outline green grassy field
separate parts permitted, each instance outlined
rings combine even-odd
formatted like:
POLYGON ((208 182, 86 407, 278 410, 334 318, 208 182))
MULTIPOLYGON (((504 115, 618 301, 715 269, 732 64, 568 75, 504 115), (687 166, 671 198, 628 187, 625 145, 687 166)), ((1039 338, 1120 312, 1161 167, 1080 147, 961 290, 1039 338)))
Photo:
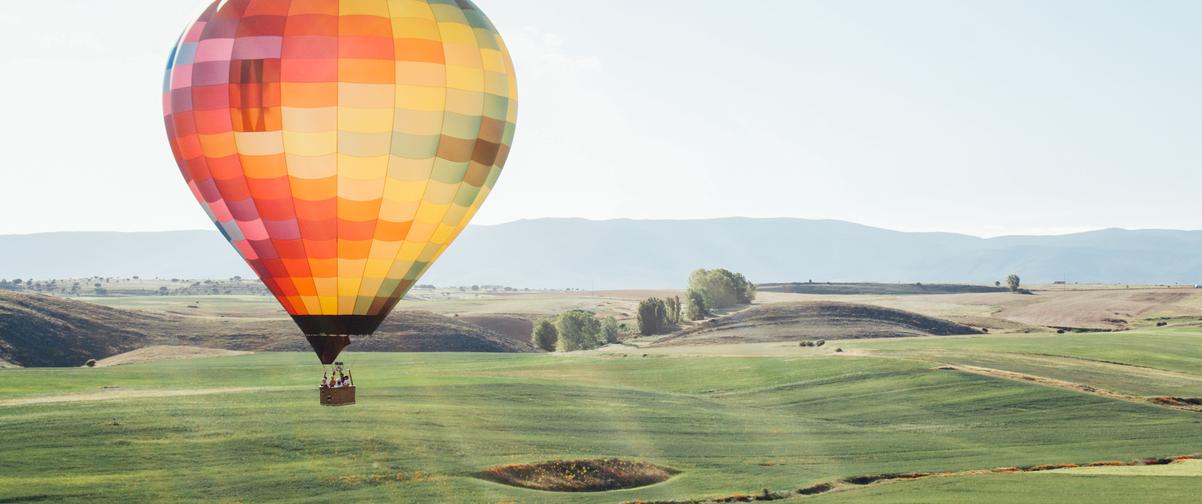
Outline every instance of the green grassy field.
MULTIPOLYGON (((784 491, 852 476, 899 472, 934 472, 1177 455, 1202 451, 1202 415, 1011 380, 936 369, 940 363, 962 359, 1042 373, 1056 365, 1035 366, 1035 357, 1084 362, 1093 359, 1136 365, 1101 364, 1093 376, 1116 388, 1140 382, 1123 374, 1151 370, 1170 372, 1160 381, 1140 384, 1146 395, 1187 393, 1171 376, 1202 377, 1202 331, 1161 330, 1130 333, 856 341, 840 345, 869 355, 784 352, 776 356, 597 354, 576 356, 475 354, 347 354, 361 389, 357 406, 337 409, 319 408, 314 385, 321 372, 310 354, 287 353, 148 363, 101 369, 0 369, 0 502, 73 501, 359 502, 618 502, 640 499, 692 499, 771 490, 784 491), (491 465, 602 457, 639 459, 681 470, 680 475, 652 487, 593 494, 568 494, 516 489, 476 479, 471 474, 491 465)), ((853 487, 805 499, 820 502, 1087 502, 1137 500, 1153 495, 1158 502, 1194 502, 1202 489, 1202 478, 1174 467, 1177 473, 1123 474, 1028 473, 945 477, 853 487)))

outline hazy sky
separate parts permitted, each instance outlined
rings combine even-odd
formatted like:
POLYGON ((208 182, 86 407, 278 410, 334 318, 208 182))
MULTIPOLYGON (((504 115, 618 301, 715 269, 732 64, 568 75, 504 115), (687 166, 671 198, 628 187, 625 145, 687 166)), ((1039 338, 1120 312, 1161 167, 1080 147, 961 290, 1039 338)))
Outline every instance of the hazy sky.
MULTIPOLYGON (((490 223, 549 216, 604 218, 692 218, 726 216, 832 218, 903 230, 940 230, 982 235, 1061 232, 1107 227, 1202 227, 1202 1, 1068 0, 931 1, 477 0, 505 36, 516 60, 521 98, 517 137, 506 171, 475 222, 490 223)), ((161 128, 161 70, 178 33, 208 3, 202 0, 0 1, 0 88, 6 101, 0 119, 0 215, 0 234, 66 230, 154 230, 210 227, 179 176, 161 128)))

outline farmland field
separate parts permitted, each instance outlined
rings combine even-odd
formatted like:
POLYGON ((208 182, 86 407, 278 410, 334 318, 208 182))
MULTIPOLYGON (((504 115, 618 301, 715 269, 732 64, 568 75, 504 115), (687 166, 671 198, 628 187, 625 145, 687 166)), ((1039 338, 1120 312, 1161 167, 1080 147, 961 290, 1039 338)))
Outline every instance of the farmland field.
POLYGON ((309 353, 276 353, 153 362, 92 369, 3 369, 0 378, 0 502, 220 501, 595 502, 702 499, 769 490, 791 500, 830 502, 1093 502, 1154 496, 1158 502, 1194 502, 1202 484, 1192 462, 1095 472, 963 473, 1002 467, 1167 457, 1202 452, 1202 414, 1143 401, 1143 396, 1202 396, 1202 331, 1191 328, 1163 328, 1119 333, 1016 335, 842 341, 814 350, 780 343, 656 348, 615 347, 572 355, 348 353, 360 389, 358 405, 339 409, 319 408, 314 386, 320 370, 309 353), (612 457, 644 461, 681 471, 666 482, 643 488, 584 494, 555 493, 509 487, 475 478, 477 472, 494 465, 612 457), (842 480, 856 476, 915 472, 949 474, 914 480, 855 485, 842 480), (1111 390, 1124 399, 1007 376, 1002 372, 1111 390), (830 482, 835 491, 815 496, 798 496, 796 489, 830 482))

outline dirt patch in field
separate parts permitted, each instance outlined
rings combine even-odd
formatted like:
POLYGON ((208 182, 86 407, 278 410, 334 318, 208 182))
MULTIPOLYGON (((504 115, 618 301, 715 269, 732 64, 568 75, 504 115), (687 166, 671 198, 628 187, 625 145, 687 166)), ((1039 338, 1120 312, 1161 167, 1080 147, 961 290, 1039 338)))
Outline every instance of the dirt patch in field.
POLYGON ((598 492, 641 487, 663 482, 675 475, 679 471, 643 462, 615 459, 603 459, 564 461, 557 460, 534 464, 512 464, 488 468, 476 475, 482 479, 517 487, 546 491, 567 492, 598 492))
POLYGON ((1057 328, 1107 330, 1124 330, 1139 321, 1152 317, 1197 316, 1199 312, 1196 300, 1199 293, 1193 290, 1171 289, 1102 289, 1098 290, 1065 291, 1041 290, 1038 295, 1007 301, 993 316, 1028 324, 1057 328))
POLYGON ((1193 407, 1202 407, 1202 398, 1190 397, 1171 397, 1163 396, 1161 397, 1155 397, 1150 400, 1156 403, 1169 406, 1190 408, 1193 407))

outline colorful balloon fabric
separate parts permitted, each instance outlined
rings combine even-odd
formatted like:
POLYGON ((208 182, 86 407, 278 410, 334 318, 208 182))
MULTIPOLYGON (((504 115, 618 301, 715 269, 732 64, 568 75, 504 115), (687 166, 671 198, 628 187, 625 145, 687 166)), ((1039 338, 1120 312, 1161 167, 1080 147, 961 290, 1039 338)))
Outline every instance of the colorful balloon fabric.
POLYGON ((166 130, 182 175, 204 210, 299 325, 324 363, 331 363, 353 335, 369 334, 465 227, 492 189, 509 154, 516 120, 516 82, 509 53, 489 19, 470 0, 216 0, 182 36, 168 63, 163 94, 166 130))

